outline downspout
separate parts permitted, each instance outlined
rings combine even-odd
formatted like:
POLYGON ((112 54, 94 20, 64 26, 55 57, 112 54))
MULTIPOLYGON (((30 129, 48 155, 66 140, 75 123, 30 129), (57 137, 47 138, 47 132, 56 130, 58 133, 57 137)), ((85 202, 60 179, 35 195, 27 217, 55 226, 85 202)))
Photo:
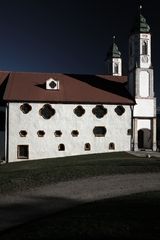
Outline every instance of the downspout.
POLYGON ((133 124, 134 118, 133 117, 134 105, 132 105, 130 106, 131 110, 131 151, 134 151, 134 122, 133 124))
POLYGON ((8 151, 9 149, 9 145, 8 147, 9 143, 9 103, 6 103, 5 119, 5 163, 8 163, 9 162, 9 158, 8 160, 9 156, 7 155, 9 155, 8 151))

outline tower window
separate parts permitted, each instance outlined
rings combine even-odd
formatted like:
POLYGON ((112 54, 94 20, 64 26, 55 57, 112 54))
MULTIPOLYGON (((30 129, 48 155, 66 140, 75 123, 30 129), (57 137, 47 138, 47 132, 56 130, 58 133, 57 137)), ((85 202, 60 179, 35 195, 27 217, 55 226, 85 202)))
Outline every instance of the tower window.
POLYGON ((18 145, 17 148, 17 158, 20 159, 28 159, 29 157, 29 146, 27 145, 18 145))
POLYGON ((91 150, 91 146, 90 143, 85 143, 84 150, 86 151, 90 151, 91 150))
POLYGON ((65 145, 63 144, 59 144, 58 149, 58 151, 65 151, 65 145))
POLYGON ((147 55, 148 53, 148 49, 147 42, 145 41, 143 41, 142 46, 142 55, 147 55))
POLYGON ((118 64, 116 63, 114 63, 114 74, 118 74, 118 64))

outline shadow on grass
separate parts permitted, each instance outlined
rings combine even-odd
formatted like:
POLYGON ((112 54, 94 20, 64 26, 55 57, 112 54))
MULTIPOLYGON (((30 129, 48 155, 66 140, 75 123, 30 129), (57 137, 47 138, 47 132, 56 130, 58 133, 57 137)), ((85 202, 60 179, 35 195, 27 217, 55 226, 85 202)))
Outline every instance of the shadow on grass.
MULTIPOLYGON (((33 221, 17 227, 5 232, 1 233, 0 240, 7 240, 11 239, 18 240, 40 239, 47 240, 52 239, 56 240, 60 239, 97 240, 104 240, 102 239, 113 240, 127 239, 134 240, 138 239, 141 240, 160 240, 160 192, 154 192, 150 192, 134 194, 128 196, 102 200, 90 203, 84 203, 86 204, 75 202, 74 204, 81 204, 81 205, 52 214, 51 214, 44 218, 40 218, 33 221)), ((68 206, 74 202, 67 199, 48 199, 42 198, 42 209, 44 208, 48 201, 54 201, 58 204, 64 203, 68 206)), ((17 206, 18 211, 19 206, 17 206)))

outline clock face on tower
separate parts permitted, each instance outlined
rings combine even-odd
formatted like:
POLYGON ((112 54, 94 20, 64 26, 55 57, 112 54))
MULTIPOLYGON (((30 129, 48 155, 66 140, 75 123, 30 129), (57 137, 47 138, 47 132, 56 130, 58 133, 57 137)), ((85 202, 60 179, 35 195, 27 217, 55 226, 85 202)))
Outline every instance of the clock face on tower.
POLYGON ((143 63, 147 63, 148 61, 148 57, 146 56, 142 56, 142 61, 143 63))

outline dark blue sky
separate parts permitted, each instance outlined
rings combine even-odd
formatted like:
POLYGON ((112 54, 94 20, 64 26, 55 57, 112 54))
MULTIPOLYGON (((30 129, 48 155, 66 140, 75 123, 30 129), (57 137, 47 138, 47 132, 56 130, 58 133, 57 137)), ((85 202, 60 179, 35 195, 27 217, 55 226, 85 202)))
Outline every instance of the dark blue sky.
MULTIPOLYGON (((104 60, 108 49, 112 41, 112 36, 116 34, 116 40, 122 55, 125 75, 127 72, 128 40, 129 33, 134 21, 135 16, 138 12, 138 6, 140 1, 130 0, 98 1, 90 0, 82 1, 58 0, 60 1, 52 0, 9 0, 0 0, 0 7, 0 70, 44 72, 54 72, 100 74, 104 74, 104 60)), ((152 60, 155 71, 156 87, 156 92, 158 92, 159 85, 159 62, 158 60, 160 52, 160 26, 159 28, 160 18, 158 1, 143 1, 143 10, 142 12, 151 28, 152 36, 152 60)))

